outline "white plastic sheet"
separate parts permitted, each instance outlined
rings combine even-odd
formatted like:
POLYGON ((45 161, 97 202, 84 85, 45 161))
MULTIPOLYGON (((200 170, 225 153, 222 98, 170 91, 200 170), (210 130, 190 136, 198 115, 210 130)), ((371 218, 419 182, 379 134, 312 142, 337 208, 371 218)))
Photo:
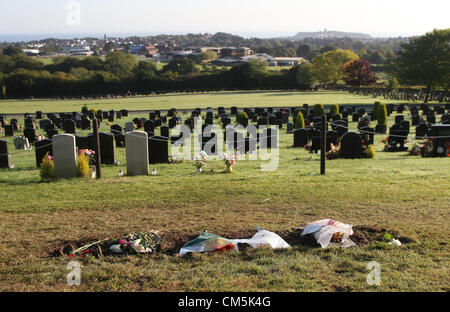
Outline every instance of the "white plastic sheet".
POLYGON ((251 247, 256 248, 270 247, 274 249, 290 248, 290 245, 283 240, 280 236, 275 233, 259 228, 257 230, 258 232, 250 239, 240 239, 232 240, 236 243, 248 243, 251 247))
POLYGON ((338 235, 342 236, 341 241, 337 245, 341 247, 352 247, 357 245, 349 239, 349 236, 353 235, 352 225, 346 224, 330 219, 323 219, 311 223, 306 226, 301 235, 304 236, 309 234, 313 234, 316 240, 321 246, 322 248, 326 248, 333 244, 331 241, 334 235, 338 235))

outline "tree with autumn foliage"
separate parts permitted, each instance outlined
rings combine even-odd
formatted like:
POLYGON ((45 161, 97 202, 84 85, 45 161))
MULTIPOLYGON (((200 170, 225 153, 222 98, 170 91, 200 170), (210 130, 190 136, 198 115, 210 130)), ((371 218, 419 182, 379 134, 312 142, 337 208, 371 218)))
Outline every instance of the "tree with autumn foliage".
POLYGON ((352 61, 345 64, 343 68, 344 78, 345 83, 352 86, 358 87, 362 85, 370 85, 376 83, 376 78, 375 73, 371 70, 370 63, 365 60, 360 59, 352 61))

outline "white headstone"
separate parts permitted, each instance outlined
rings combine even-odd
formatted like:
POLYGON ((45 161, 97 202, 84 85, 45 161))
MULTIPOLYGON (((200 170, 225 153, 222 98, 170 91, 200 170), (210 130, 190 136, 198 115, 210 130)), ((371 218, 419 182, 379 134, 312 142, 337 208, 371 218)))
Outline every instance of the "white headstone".
POLYGON ((31 149, 31 145, 29 143, 28 139, 24 136, 20 135, 22 136, 16 136, 14 139, 15 148, 18 149, 22 149, 29 150, 31 149))
POLYGON ((53 136, 53 146, 54 168, 54 174, 56 178, 72 178, 77 176, 76 141, 74 135, 70 134, 61 134, 53 136))
POLYGON ((149 165, 148 142, 148 135, 146 132, 138 131, 133 131, 131 132, 127 132, 125 136, 126 153, 127 169, 127 173, 129 176, 144 175, 149 175, 149 165))
POLYGON ((125 133, 134 131, 134 123, 132 122, 129 122, 125 123, 125 133))

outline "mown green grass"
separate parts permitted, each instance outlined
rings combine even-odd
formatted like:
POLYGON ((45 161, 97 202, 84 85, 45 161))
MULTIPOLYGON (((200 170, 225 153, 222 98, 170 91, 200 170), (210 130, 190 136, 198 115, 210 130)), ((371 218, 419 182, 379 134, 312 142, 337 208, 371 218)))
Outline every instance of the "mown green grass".
MULTIPOLYGON (((312 105, 319 103, 325 104, 356 105, 373 104, 376 99, 360 95, 352 94, 345 92, 296 92, 270 91, 264 92, 251 91, 247 92, 224 92, 185 94, 153 95, 153 96, 126 97, 111 99, 71 100, 0 100, 0 113, 21 113, 33 113, 40 110, 44 112, 65 112, 80 111, 82 106, 86 104, 89 107, 105 110, 113 109, 118 110, 122 109, 135 110, 166 110, 173 107, 180 109, 215 107, 230 107, 235 106, 243 108, 246 107, 282 107, 301 106, 305 103, 312 105)), ((394 100, 383 100, 382 101, 387 104, 396 104, 405 102, 394 100)))
MULTIPOLYGON (((408 156, 406 152, 394 153, 383 152, 382 136, 375 136, 376 159, 340 160, 327 161, 327 175, 319 176, 319 155, 311 154, 301 148, 292 148, 293 137, 282 129, 280 133, 280 161, 278 169, 272 172, 260 172, 260 161, 238 161, 232 174, 225 174, 223 161, 210 161, 204 173, 197 174, 190 161, 178 164, 151 165, 150 169, 157 169, 158 176, 118 177, 119 170, 126 171, 124 149, 116 149, 116 158, 121 162, 121 166, 103 166, 103 180, 80 179, 58 180, 43 184, 35 167, 34 151, 15 151, 11 138, 7 138, 15 169, 0 169, 0 232, 4 238, 0 244, 0 290, 27 291, 161 291, 440 291, 449 291, 449 229, 447 224, 450 200, 450 159, 408 156), (299 228, 314 220, 331 218, 358 226, 378 227, 393 231, 411 241, 403 246, 384 248, 366 245, 348 249, 323 249, 295 245, 291 250, 280 251, 248 249, 237 253, 196 255, 187 258, 168 254, 145 256, 107 257, 82 261, 82 285, 77 287, 68 286, 66 280, 68 257, 49 257, 50 252, 65 241, 92 240, 115 237, 134 231, 158 230, 166 237, 179 237, 180 243, 204 230, 231 238, 249 237, 255 233, 257 225, 272 231, 286 231, 299 228), (366 283, 366 266, 371 260, 381 263, 381 286, 371 286, 366 283)), ((108 131, 109 127, 104 121, 101 131, 108 131)), ((118 121, 123 124, 137 115, 118 121)), ((276 99, 283 102, 283 95, 276 99)), ((394 115, 388 120, 392 124, 394 115)))

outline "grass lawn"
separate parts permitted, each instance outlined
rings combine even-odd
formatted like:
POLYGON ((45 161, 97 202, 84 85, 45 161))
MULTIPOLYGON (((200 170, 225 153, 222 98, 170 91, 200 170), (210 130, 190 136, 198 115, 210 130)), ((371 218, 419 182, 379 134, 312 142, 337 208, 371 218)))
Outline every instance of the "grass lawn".
MULTIPOLYGON (((191 162, 153 165, 149 169, 157 169, 157 176, 118 177, 119 170, 126 171, 124 148, 116 148, 116 157, 122 164, 118 166, 103 166, 103 180, 82 179, 58 180, 46 183, 40 181, 39 172, 35 167, 34 151, 15 150, 11 138, 7 138, 14 169, 0 169, 0 232, 3 236, 0 246, 0 291, 415 291, 449 291, 449 255, 450 158, 422 158, 418 156, 408 156, 406 152, 392 153, 383 152, 382 136, 375 136, 376 159, 340 160, 327 161, 327 175, 319 176, 319 155, 309 153, 302 148, 292 148, 293 136, 284 129, 280 131, 280 160, 278 170, 271 172, 260 172, 260 161, 238 161, 232 174, 225 174, 223 161, 210 161, 203 174, 197 174, 191 162), (159 230, 163 239, 162 253, 144 256, 107 256, 96 259, 81 259, 81 286, 68 286, 66 281, 68 257, 55 256, 54 251, 70 242, 74 244, 118 237, 133 231, 148 231, 159 230), (354 225, 358 229, 385 229, 404 242, 400 248, 359 241, 357 247, 347 249, 335 248, 322 249, 298 244, 299 229, 311 221, 330 218, 354 225), (190 257, 175 256, 181 246, 204 230, 230 238, 249 238, 255 233, 257 225, 280 234, 293 246, 290 250, 244 249, 237 253, 196 254, 190 257), (381 263, 381 283, 378 287, 366 284, 367 265, 371 260, 381 263)), ((123 108, 136 109, 177 107, 299 105, 306 103, 372 103, 374 99, 340 93, 321 94, 309 93, 256 93, 233 94, 154 97, 96 101, 9 101, 0 103, 0 112, 79 110, 83 103, 99 108, 123 108)), ((117 122, 123 124, 138 115, 132 115, 117 122)), ((101 130, 109 132, 109 127, 104 121, 101 130)), ((388 120, 393 123, 395 113, 388 120)))
MULTIPOLYGON (((125 97, 112 99, 74 100, 0 100, 0 113, 33 113, 39 110, 46 112, 65 112, 80 111, 82 106, 85 104, 89 107, 105 110, 115 109, 116 110, 124 109, 133 110, 166 110, 173 107, 180 109, 215 107, 229 107, 233 106, 242 107, 282 107, 301 106, 305 103, 312 105, 318 103, 326 104, 353 105, 372 105, 376 99, 370 97, 342 92, 300 92, 270 91, 264 92, 251 91, 247 92, 217 92, 211 93, 155 95, 151 96, 125 97)), ((387 104, 405 103, 405 101, 387 100, 377 98, 387 104)))

